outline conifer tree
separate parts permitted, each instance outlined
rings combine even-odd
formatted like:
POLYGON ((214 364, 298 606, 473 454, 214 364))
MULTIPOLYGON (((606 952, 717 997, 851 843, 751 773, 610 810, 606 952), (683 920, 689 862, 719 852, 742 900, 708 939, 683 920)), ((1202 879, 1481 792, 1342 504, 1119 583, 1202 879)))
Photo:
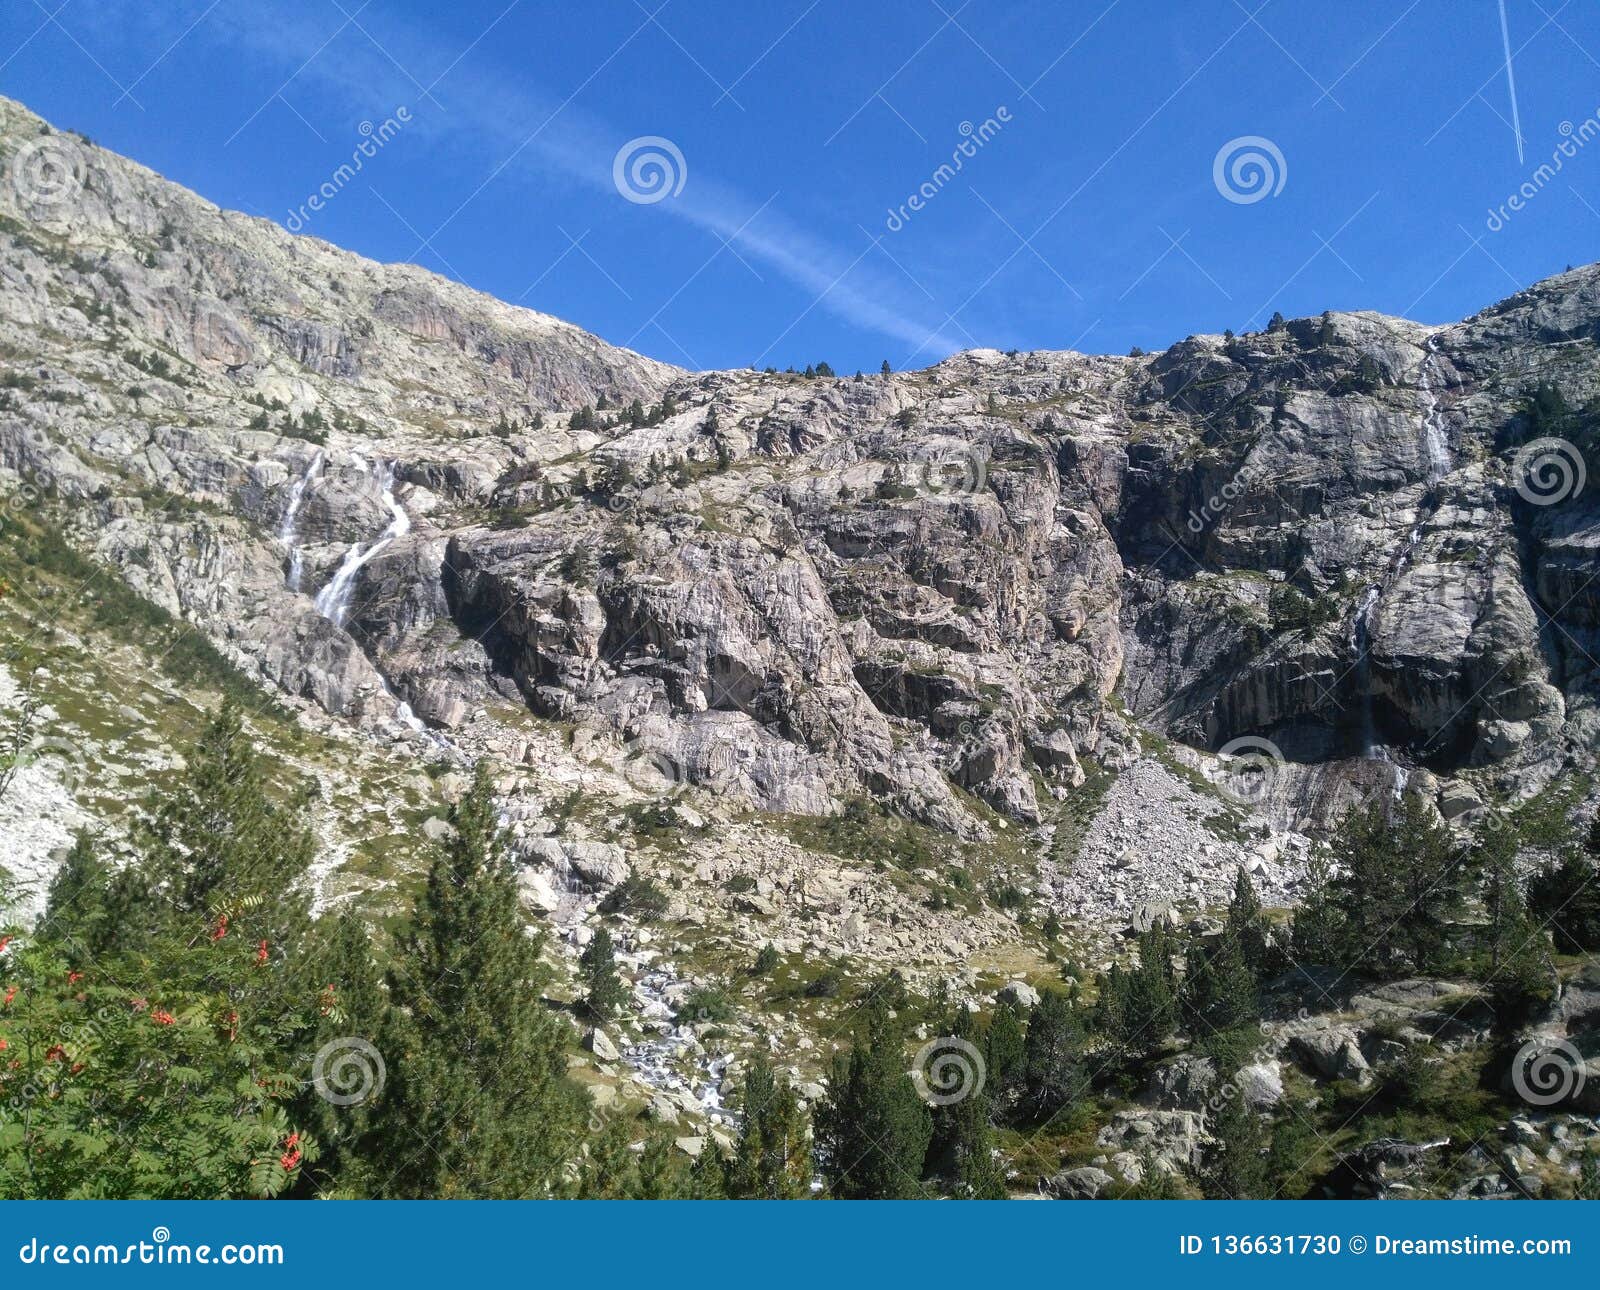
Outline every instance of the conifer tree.
POLYGON ((987 1064, 974 1041, 979 1037, 973 1015, 965 1006, 946 1007, 943 1033, 929 1048, 924 1059, 931 1068, 921 1072, 923 1089, 931 1104, 932 1132, 925 1162, 925 1172, 948 1178, 955 1196, 978 1199, 1004 1199, 1005 1181, 995 1156, 991 1126, 993 1099, 987 1064))
POLYGON ((827 1095, 817 1109, 815 1127, 817 1161, 831 1193, 838 1199, 905 1199, 923 1195, 920 1178, 931 1131, 930 1117, 906 1069, 904 1031, 877 994, 867 1008, 864 1031, 847 1055, 838 1055, 832 1064, 827 1095))
POLYGON ((1057 1117, 1077 1105, 1087 1095, 1089 1082, 1083 1059, 1084 1039, 1082 1027, 1074 1010, 1064 995, 1052 990, 1043 992, 1030 1014, 1023 1057, 1023 1106, 1032 1119, 1042 1121, 1057 1117))
POLYGON ((1591 821, 1582 848, 1569 847, 1559 863, 1535 877, 1529 885, 1528 898, 1535 914, 1551 928, 1557 947, 1562 953, 1578 954, 1600 950, 1600 812, 1591 821))
POLYGON ((984 1047, 988 1081, 995 1106, 1003 1111, 1020 1085, 1025 1067, 1025 1033, 1022 1007, 1012 1002, 1004 1000, 996 1010, 987 1031, 984 1047))
POLYGON ((1266 919, 1249 873, 1242 866, 1237 870, 1234 890, 1225 919, 1223 938, 1236 947, 1245 967, 1258 983, 1272 971, 1270 936, 1266 919))
POLYGON ((188 756, 186 768, 175 790, 157 807, 145 838, 147 863, 175 917, 200 927, 254 903, 262 907, 259 918, 280 946, 305 932, 307 903, 288 894, 310 862, 313 851, 312 835, 288 810, 269 799, 260 762, 236 701, 226 697, 188 756))
POLYGON ((1208 1198, 1237 1200, 1266 1198, 1270 1193, 1265 1152, 1268 1145, 1260 1118, 1247 1106, 1242 1094, 1229 1098, 1213 1118, 1212 1130, 1213 1142, 1206 1152, 1202 1175, 1203 1185, 1208 1198))
POLYGON ((758 1051, 747 1068, 739 1101, 743 1117, 740 1132, 732 1157, 723 1165, 725 1194, 732 1199, 793 1199, 804 1195, 807 1189, 809 1156, 804 1123, 797 1096, 788 1081, 777 1078, 767 1057, 758 1051))
POLYGON ((390 1081, 380 1111, 388 1155, 382 1191, 399 1197, 532 1197, 554 1193, 578 1137, 578 1095, 567 1079, 563 1033, 539 997, 547 976, 536 941, 525 935, 513 871, 499 839, 488 767, 480 762, 473 785, 451 814, 455 834, 435 861, 389 981, 394 1017, 382 1046, 390 1081))
POLYGON ((1396 806, 1380 801, 1345 816, 1332 841, 1335 870, 1301 913, 1333 964, 1379 978, 1450 967, 1456 950, 1451 941, 1453 927, 1461 918, 1476 887, 1472 857, 1452 840, 1447 827, 1432 816, 1419 793, 1406 793, 1396 806))
POLYGON ((613 1018, 627 999, 627 992, 617 972, 615 960, 613 939, 609 931, 603 926, 596 929, 592 938, 580 957, 580 975, 586 987, 584 1007, 596 1022, 606 1022, 613 1018))
MULTIPOLYGON (((338 1052, 356 1041, 378 1047, 389 1028, 387 996, 364 921, 352 912, 322 918, 315 929, 317 943, 309 961, 308 984, 316 999, 318 1022, 315 1039, 316 1052, 338 1052)), ((373 1096, 350 1101, 331 1100, 313 1085, 302 1097, 300 1118, 312 1127, 324 1151, 318 1172, 343 1194, 366 1195, 381 1181, 385 1144, 374 1137, 375 1112, 383 1091, 380 1086, 372 1090, 373 1096)), ((359 1078, 377 1080, 376 1069, 362 1071, 359 1078)))
POLYGON ((78 968, 94 961, 107 952, 115 936, 109 905, 111 875, 87 830, 80 830, 62 866, 53 879, 49 891, 46 909, 37 929, 37 933, 59 941, 69 962, 78 968))
POLYGON ((1230 1067, 1242 1051, 1238 1033, 1260 1020, 1260 1002, 1256 979, 1247 966, 1239 942, 1224 934, 1213 947, 1196 940, 1189 948, 1181 995, 1188 1028, 1206 1051, 1219 1060, 1224 1067, 1230 1067))

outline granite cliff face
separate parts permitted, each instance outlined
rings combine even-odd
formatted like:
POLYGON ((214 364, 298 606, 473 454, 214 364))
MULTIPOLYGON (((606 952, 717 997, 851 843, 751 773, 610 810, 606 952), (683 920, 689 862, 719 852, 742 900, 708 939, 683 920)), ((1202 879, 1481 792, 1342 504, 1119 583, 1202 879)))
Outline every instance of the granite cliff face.
MULTIPOLYGON (((1138 757, 1141 726, 1203 753, 1270 747, 1262 805, 1283 824, 1317 823, 1355 794, 1418 771, 1450 814, 1490 797, 1526 795, 1595 743, 1600 509, 1552 469, 1579 469, 1600 398, 1600 269, 1556 276, 1460 324, 1435 328, 1367 313, 1292 320, 1255 335, 1192 337, 1155 356, 966 352, 922 372, 833 378, 675 370, 409 266, 382 266, 209 203, 0 99, 0 359, 0 468, 16 499, 58 507, 72 538, 144 595, 198 625, 246 667, 288 693, 386 737, 475 750, 502 736, 507 706, 608 741, 667 780, 705 786, 754 810, 828 815, 862 794, 962 838, 988 837, 999 822, 1046 826, 1092 764, 1118 769, 1138 757)), ((1225 783, 1239 762, 1193 758, 1225 783)))

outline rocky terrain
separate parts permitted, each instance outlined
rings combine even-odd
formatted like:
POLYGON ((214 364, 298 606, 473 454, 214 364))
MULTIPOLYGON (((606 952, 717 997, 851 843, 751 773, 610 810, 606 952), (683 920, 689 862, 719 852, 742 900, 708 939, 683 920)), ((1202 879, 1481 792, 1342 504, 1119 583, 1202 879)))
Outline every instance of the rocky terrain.
POLYGON ((225 210, 0 98, 0 479, 9 520, 48 526, 93 573, 81 580, 8 564, 0 709, 15 713, 25 685, 41 696, 40 738, 0 813, 6 866, 35 903, 73 827, 91 819, 115 836, 134 815, 139 781, 159 773, 179 720, 209 700, 204 680, 161 673, 161 651, 84 618, 88 585, 106 578, 207 640, 264 689, 253 727, 301 789, 326 849, 315 873, 320 901, 393 912, 472 761, 492 759, 529 906, 574 958, 601 901, 636 874, 668 891, 671 908, 623 946, 637 1011, 627 1035, 589 1037, 596 1100, 645 1098, 659 1117, 716 1118, 740 1043, 769 1042, 809 1082, 829 997, 818 976, 894 966, 980 997, 1046 968, 1040 924, 1054 913, 1089 966, 1106 962, 1130 924, 1212 917, 1244 864, 1270 907, 1293 904, 1319 832, 1349 804, 1409 783, 1463 826, 1591 769, 1596 724, 1600 512, 1581 478, 1600 400, 1600 267, 1572 269, 1450 327, 1360 313, 1277 321, 1261 334, 1192 336, 1155 355, 965 352, 921 372, 845 376, 677 370, 408 265, 382 265, 225 210), (770 942, 782 960, 783 1002, 735 999, 731 1022, 679 1016, 687 992, 770 942))

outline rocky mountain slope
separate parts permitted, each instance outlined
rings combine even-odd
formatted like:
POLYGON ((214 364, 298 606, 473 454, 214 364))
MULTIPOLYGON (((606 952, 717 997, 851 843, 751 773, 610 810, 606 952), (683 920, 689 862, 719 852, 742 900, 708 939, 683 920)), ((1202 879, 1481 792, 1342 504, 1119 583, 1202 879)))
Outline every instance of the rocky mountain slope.
POLYGON ((409 266, 382 266, 213 205, 1 100, 0 459, 13 501, 59 518, 71 541, 138 593, 198 629, 285 698, 430 758, 494 756, 539 771, 532 803, 509 812, 529 862, 568 882, 574 860, 548 845, 554 787, 609 775, 623 798, 711 802, 732 826, 778 836, 773 820, 842 819, 863 811, 1014 858, 1027 891, 1061 890, 1064 911, 1122 917, 1146 895, 1203 905, 1243 855, 1261 855, 1280 900, 1292 899, 1297 836, 1271 841, 1265 829, 1314 829, 1351 800, 1417 775, 1452 817, 1539 791, 1568 763, 1588 764, 1594 735, 1597 519, 1592 489, 1539 494, 1553 464, 1579 469, 1600 393, 1600 269, 1575 269, 1447 328, 1362 313, 1279 322, 1261 334, 1192 337, 1157 355, 966 352, 922 372, 813 379, 787 373, 677 371, 409 266), (1105 778, 1136 765, 1216 807, 1174 811, 1217 842, 1213 876, 1194 836, 1155 830, 1108 848, 1090 826, 1105 778), (1178 845, 1205 881, 1143 892, 1137 867, 1178 845), (1083 836, 1094 838, 1083 873, 1135 869, 1126 898, 1106 902, 1103 878, 1071 877, 1083 836), (1531 457, 1519 444, 1548 437, 1568 444, 1531 457))

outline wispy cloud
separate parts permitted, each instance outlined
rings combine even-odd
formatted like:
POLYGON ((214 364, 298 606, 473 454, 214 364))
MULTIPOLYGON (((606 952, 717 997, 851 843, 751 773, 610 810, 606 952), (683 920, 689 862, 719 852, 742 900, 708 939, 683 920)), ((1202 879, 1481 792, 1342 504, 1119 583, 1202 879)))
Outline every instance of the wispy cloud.
MULTIPOLYGON (((408 102, 417 124, 408 128, 407 147, 421 146, 483 160, 484 183, 460 194, 461 204, 439 228, 418 225, 425 242, 442 235, 487 187, 509 179, 564 177, 600 194, 614 193, 611 165, 618 148, 638 131, 619 129, 576 104, 577 93, 562 101, 485 66, 476 48, 454 49, 417 21, 385 15, 381 27, 357 0, 342 0, 324 12, 259 0, 245 8, 225 7, 196 26, 188 40, 216 45, 230 59, 249 59, 303 107, 308 91, 327 108, 366 113, 408 102)), ((782 193, 755 199, 712 173, 707 159, 689 155, 690 182, 676 198, 628 211, 629 217, 680 220, 717 239, 705 247, 709 256, 724 242, 743 258, 761 264, 801 290, 796 313, 818 309, 937 357, 959 349, 890 276, 864 233, 860 247, 840 247, 781 213, 782 193)), ((180 10, 113 0, 96 11, 110 38, 140 38, 158 46, 194 23, 194 16, 180 10)), ((579 69, 598 81, 607 50, 593 54, 596 67, 579 69)))

